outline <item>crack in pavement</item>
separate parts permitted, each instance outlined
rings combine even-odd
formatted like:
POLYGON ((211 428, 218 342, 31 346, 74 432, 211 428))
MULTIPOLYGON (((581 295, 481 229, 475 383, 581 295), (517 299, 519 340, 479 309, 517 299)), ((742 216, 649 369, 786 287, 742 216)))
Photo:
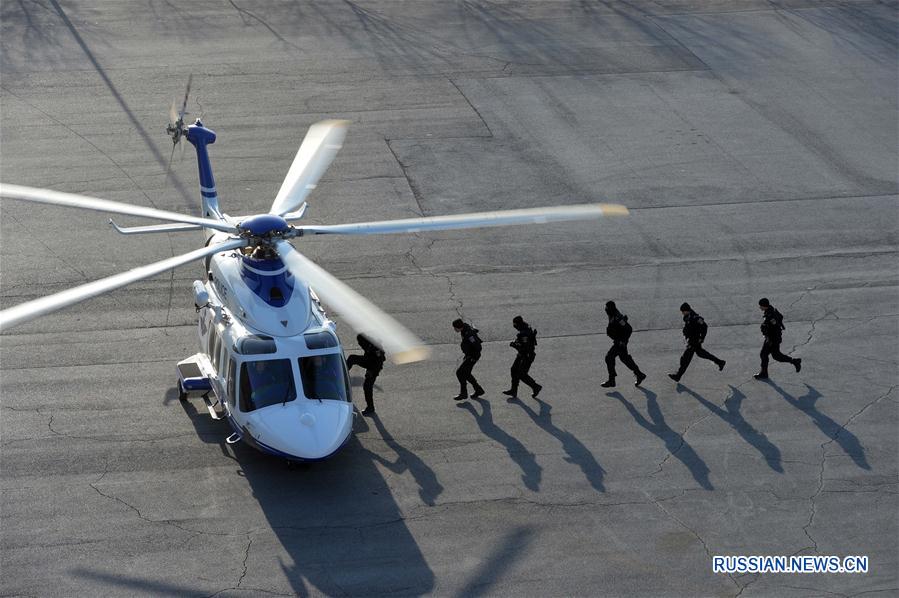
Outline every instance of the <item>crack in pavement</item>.
MULTIPOLYGON (((653 501, 654 504, 670 519, 674 521, 693 535, 701 544, 711 563, 712 560, 712 554, 705 540, 693 529, 688 526, 682 521, 661 505, 659 501, 653 501)), ((745 585, 739 583, 731 573, 726 573, 727 577, 739 588, 739 592, 734 596, 739 596, 745 588, 745 585)))
POLYGON ((248 570, 248 561, 250 552, 253 542, 252 536, 248 532, 248 541, 244 557, 242 564, 243 569, 240 576, 237 581, 236 588, 240 588, 243 581, 247 574, 248 570))
MULTIPOLYGON (((132 443, 153 442, 188 437, 201 437, 217 438, 223 435, 216 433, 199 433, 195 431, 164 436, 142 437, 135 437, 121 436, 117 437, 109 435, 103 436, 83 436, 68 434, 58 431, 53 428, 53 422, 55 414, 51 412, 49 420, 47 424, 48 429, 53 435, 64 438, 76 440, 87 440, 101 442, 119 442, 132 443)), ((8 442, 19 442, 36 439, 15 439, 8 442)), ((41 413, 40 408, 36 412, 41 413)))
POLYGON ((189 540, 197 536, 209 533, 211 535, 228 535, 226 534, 212 534, 208 532, 202 532, 182 527, 170 520, 157 520, 151 519, 143 515, 139 509, 127 502, 115 496, 107 494, 100 490, 96 485, 97 481, 87 484, 101 496, 119 503, 123 505, 136 514, 138 518, 148 523, 166 525, 190 534, 189 540))
MULTIPOLYGON (((471 101, 458 85, 453 79, 448 77, 447 79, 449 82, 466 101, 472 110, 473 110, 487 130, 491 138, 495 136, 493 132, 486 121, 481 114, 479 110, 475 107, 471 101)), ((483 137, 481 136, 475 136, 478 137, 483 137)))
MULTIPOLYGON (((656 471, 651 473, 650 475, 661 473, 666 463, 672 456, 676 456, 679 451, 686 445, 686 435, 692 428, 711 417, 714 414, 710 412, 686 426, 683 432, 679 434, 680 439, 680 443, 675 449, 670 451, 658 465, 656 471)), ((748 379, 733 388, 738 390, 744 385, 752 382, 752 379, 748 379)), ((715 405, 720 409, 726 404, 727 399, 730 395, 729 394, 721 403, 715 405)))
POLYGON ((798 303, 807 295, 816 290, 821 284, 817 284, 809 288, 808 288, 800 294, 798 298, 788 305, 787 310, 791 309, 798 303))
POLYGON ((810 533, 809 528, 813 525, 817 512, 817 499, 823 491, 825 481, 824 474, 827 458, 827 446, 833 443, 846 429, 856 418, 860 416, 871 407, 890 395, 899 385, 894 385, 885 393, 869 402, 851 416, 850 416, 846 422, 837 429, 829 439, 820 445, 821 453, 820 466, 818 478, 818 485, 814 493, 808 497, 809 505, 809 514, 807 522, 802 528, 803 532, 812 544, 812 547, 804 547, 794 553, 794 555, 808 548, 813 549, 814 553, 818 554, 818 546, 817 542, 810 533))
POLYGON ((836 315, 835 310, 825 310, 824 315, 818 318, 812 319, 808 336, 805 341, 793 345, 787 353, 788 354, 792 354, 796 349, 808 345, 812 340, 816 326, 821 321, 838 321, 842 318, 836 315), (827 316, 833 316, 830 318, 827 316))
MULTIPOLYGON (((414 255, 415 247, 410 245, 405 255, 413 266, 417 269, 420 274, 427 275, 436 279, 442 279, 446 281, 450 300, 454 305, 454 309, 459 318, 464 318, 463 313, 464 302, 456 296, 453 279, 449 274, 437 274, 431 271, 426 270, 419 265, 414 255)), ((426 240, 428 243, 424 250, 430 252, 437 239, 436 238, 426 239, 419 233, 411 233, 414 237, 420 240, 426 240)))

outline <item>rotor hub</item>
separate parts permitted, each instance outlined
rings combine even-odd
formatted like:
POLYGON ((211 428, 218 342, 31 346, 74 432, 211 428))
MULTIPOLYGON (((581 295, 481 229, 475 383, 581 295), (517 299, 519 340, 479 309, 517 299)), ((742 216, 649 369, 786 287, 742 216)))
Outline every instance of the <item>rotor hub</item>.
POLYGON ((271 214, 261 214, 246 219, 239 223, 237 226, 242 235, 260 238, 266 238, 281 237, 290 230, 290 226, 286 220, 279 216, 271 214))

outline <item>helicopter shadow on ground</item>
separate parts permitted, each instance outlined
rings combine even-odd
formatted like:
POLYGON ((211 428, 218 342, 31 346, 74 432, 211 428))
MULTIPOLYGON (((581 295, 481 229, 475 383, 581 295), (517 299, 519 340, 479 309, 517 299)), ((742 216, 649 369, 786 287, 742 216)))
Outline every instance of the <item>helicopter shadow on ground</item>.
POLYGON ((637 423, 642 427, 651 432, 663 441, 670 454, 682 462, 692 474, 697 483, 707 490, 713 490, 714 488, 710 481, 709 476, 710 471, 708 467, 682 435, 671 428, 666 422, 659 406, 656 393, 642 387, 637 388, 647 397, 647 411, 649 419, 645 417, 620 393, 616 391, 605 393, 609 397, 614 398, 622 403, 637 423))
MULTIPOLYGON (((382 595, 396 593, 422 594, 433 590, 435 579, 406 523, 406 515, 401 510, 370 453, 354 434, 339 453, 325 461, 288 470, 283 462, 261 454, 242 444, 235 447, 235 453, 241 465, 241 473, 249 483, 270 527, 289 557, 279 564, 294 593, 305 596, 323 593, 327 595, 382 595)), ((437 492, 431 485, 428 491, 437 492)))
MULTIPOLYGON (((240 536, 243 525, 249 543, 246 572, 238 586, 227 586, 230 576, 223 576, 221 592, 281 593, 288 588, 278 587, 278 568, 286 578, 290 594, 300 596, 329 595, 384 595, 397 593, 419 595, 433 591, 436 579, 406 524, 406 519, 376 463, 378 459, 353 435, 339 452, 326 460, 289 467, 285 461, 261 453, 241 442, 228 446, 224 439, 232 432, 227 423, 211 419, 196 398, 180 403, 203 441, 220 444, 224 453, 239 464, 236 474, 246 480, 268 526, 259 526, 252 513, 240 513, 235 519, 235 533, 240 536), (270 534, 281 547, 267 548, 265 558, 255 556, 252 545, 269 543, 270 534), (254 572, 254 563, 261 569, 254 572)), ((107 574, 82 568, 74 571, 76 575, 136 591, 178 595, 209 595, 189 586, 189 581, 179 585, 156 579, 107 574)), ((391 438, 389 442, 422 486, 422 496, 435 497, 442 489, 429 469, 391 438)), ((246 496, 230 497, 231 508, 239 509, 246 496)), ((165 403, 177 398, 177 389, 172 389, 166 394, 165 403)), ((383 435, 390 436, 383 427, 376 423, 383 435)))
POLYGON ((862 469, 870 470, 871 468, 867 461, 864 448, 857 437, 849 430, 816 408, 817 400, 823 397, 816 389, 807 384, 804 384, 807 390, 806 394, 798 398, 791 395, 771 380, 766 378, 765 382, 795 408, 807 414, 819 428, 826 437, 837 442, 844 452, 862 469))
POLYGON ((539 413, 532 408, 519 398, 511 398, 507 401, 512 404, 518 404, 536 425, 559 441, 568 456, 566 460, 570 463, 576 464, 582 471, 593 488, 599 492, 604 492, 603 478, 605 472, 592 453, 586 446, 571 433, 558 427, 552 423, 551 411, 553 407, 548 403, 539 399, 534 399, 539 405, 539 413))
POLYGON ((489 401, 478 398, 464 401, 457 403, 457 407, 471 413, 480 429, 485 435, 501 444, 512 459, 522 470, 522 480, 526 487, 534 492, 538 491, 542 475, 542 468, 536 461, 535 455, 527 450, 521 442, 494 423, 492 413, 492 407, 489 401), (476 409, 471 401, 475 401, 481 405, 481 413, 476 409))
POLYGON ((680 394, 687 394, 691 396, 733 428, 746 442, 756 448, 771 468, 778 473, 784 473, 780 449, 769 440, 765 434, 759 431, 749 424, 740 412, 741 405, 746 396, 734 386, 729 385, 731 391, 724 403, 724 409, 706 399, 690 388, 679 383, 675 390, 680 394))

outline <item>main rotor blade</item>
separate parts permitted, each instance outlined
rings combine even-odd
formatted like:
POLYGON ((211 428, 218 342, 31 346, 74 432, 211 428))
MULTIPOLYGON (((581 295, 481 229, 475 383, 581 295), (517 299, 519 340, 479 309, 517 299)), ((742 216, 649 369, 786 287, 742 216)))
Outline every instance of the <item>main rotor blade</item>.
POLYGON ((454 215, 335 225, 315 225, 294 227, 303 234, 384 234, 504 226, 590 219, 608 216, 628 215, 627 207, 615 204, 585 204, 580 205, 499 211, 454 215))
POLYGON ((349 121, 343 120, 327 120, 313 124, 309 129, 300 147, 269 212, 280 216, 297 208, 314 188, 342 145, 345 137, 349 121))
POLYGON ((0 197, 49 204, 86 209, 110 213, 114 213, 183 223, 196 224, 206 227, 226 232, 237 232, 236 227, 222 221, 203 218, 150 208, 132 205, 80 195, 72 194, 49 190, 8 184, 0 184, 0 197))
POLYGON ((92 282, 45 297, 18 305, 0 312, 0 331, 10 329, 17 325, 132 283, 155 275, 213 254, 246 246, 249 241, 242 239, 237 239, 200 249, 92 282))
POLYGON ((297 277, 306 281, 323 301, 338 312, 347 323, 358 332, 364 334, 379 344, 391 357, 394 362, 399 364, 423 360, 428 356, 429 350, 420 340, 395 320, 348 286, 294 249, 292 245, 285 241, 277 241, 275 247, 277 252, 289 270, 297 277))

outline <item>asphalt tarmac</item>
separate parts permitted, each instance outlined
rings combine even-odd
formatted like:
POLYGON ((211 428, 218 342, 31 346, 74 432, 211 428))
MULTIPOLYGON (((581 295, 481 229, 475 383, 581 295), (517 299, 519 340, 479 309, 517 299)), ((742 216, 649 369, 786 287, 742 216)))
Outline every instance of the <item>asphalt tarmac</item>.
MULTIPOLYGON (((301 250, 408 326, 434 348, 432 361, 383 370, 376 393, 377 418, 357 418, 355 437, 331 460, 293 468, 244 446, 226 446, 227 425, 210 419, 201 404, 177 401, 174 363, 197 351, 191 281, 202 276, 200 265, 185 267, 7 331, 2 337, 0 596, 264 595, 611 596, 887 596, 899 593, 899 392, 899 211, 897 207, 897 3, 864 1, 454 2, 63 2, 4 2, 1 8, 0 180, 195 214, 199 205, 195 159, 188 150, 165 177, 171 144, 164 131, 169 106, 193 73, 189 110, 219 135, 210 153, 223 209, 232 215, 266 212, 310 123, 327 117, 353 120, 346 144, 310 199, 311 222, 335 223, 603 201, 627 204, 629 218, 582 223, 371 238, 297 240, 301 250), (714 573, 716 555, 857 555, 868 557, 868 573, 714 573), (630 351, 649 377, 640 389, 622 367, 617 389, 604 389, 605 318, 602 306, 614 299, 635 327, 630 351), (505 401, 516 314, 538 328, 539 346, 532 374, 545 388, 539 400, 505 401), (483 399, 454 403, 458 340, 449 323, 458 316, 475 323, 486 343, 475 373, 489 392, 483 399), (770 382, 754 381, 761 341, 757 300, 766 295, 785 316, 784 351, 804 359, 802 372, 773 362, 770 382), (728 361, 724 372, 697 358, 678 387, 667 378, 683 350, 679 304, 688 300, 712 325, 705 347, 728 361)), ((203 242, 197 233, 119 237, 103 214, 2 201, 2 307, 195 249, 203 242)), ((355 351, 353 331, 339 326, 347 351, 355 351)))

